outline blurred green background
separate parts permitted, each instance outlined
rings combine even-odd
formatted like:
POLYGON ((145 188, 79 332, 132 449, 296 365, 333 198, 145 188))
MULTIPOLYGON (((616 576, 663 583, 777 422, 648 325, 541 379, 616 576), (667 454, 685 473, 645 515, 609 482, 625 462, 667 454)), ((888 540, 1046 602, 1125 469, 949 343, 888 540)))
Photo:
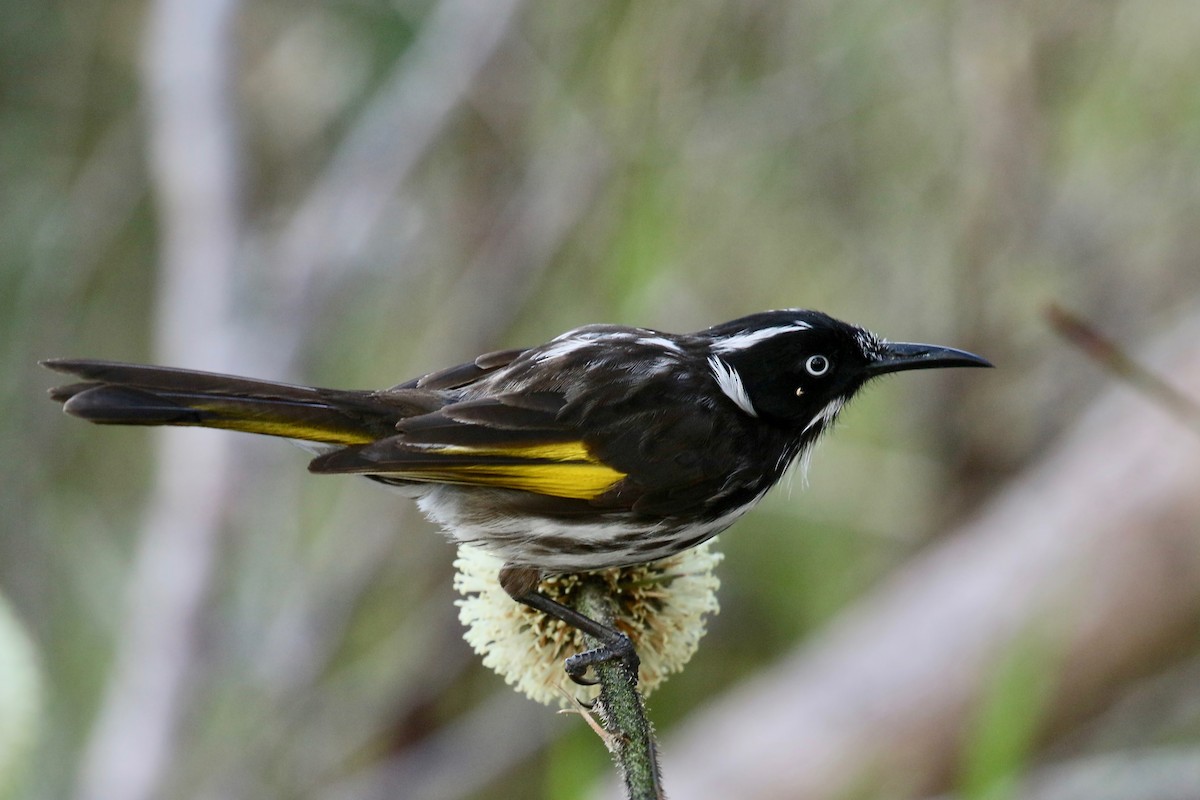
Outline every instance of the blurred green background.
MULTIPOLYGON (((0 12, 0 439, 0 585, 29 639, 11 638, 18 668, 0 679, 21 691, 0 713, 18 731, 7 791, 18 798, 81 797, 106 768, 98 732, 115 675, 131 628, 138 564, 156 564, 145 543, 156 482, 156 433, 90 427, 63 417, 42 395, 55 381, 35 360, 76 355, 253 372, 267 378, 344 387, 383 387, 486 350, 539 343, 574 325, 604 321, 688 331, 764 308, 812 306, 899 340, 934 341, 981 352, 1002 368, 991 373, 924 374, 882 383, 857 402, 816 456, 807 486, 781 487, 723 539, 721 610, 695 660, 653 698, 650 711, 663 734, 702 703, 771 663, 958 520, 1036 457, 1103 385, 1099 372, 1053 336, 1041 317, 1046 302, 1063 301, 1127 341, 1142 341, 1194 305, 1200 284, 1200 4, 1186 0, 924 1, 489 2, 4 0, 0 12), (192 243, 225 231, 223 263, 188 274, 192 243), (214 357, 206 342, 214 329, 226 340, 214 357), (205 215, 223 207, 232 229, 205 215)), ((167 589, 199 581, 174 656, 186 662, 177 682, 144 686, 144 697, 175 704, 162 752, 146 753, 154 797, 368 797, 381 774, 419 798, 581 797, 611 770, 606 753, 585 725, 514 696, 462 643, 450 586, 453 549, 404 501, 366 482, 310 477, 304 454, 273 440, 236 441, 216 536, 198 546, 199 562, 158 562, 167 589)), ((185 449, 221 433, 182 431, 185 449)))

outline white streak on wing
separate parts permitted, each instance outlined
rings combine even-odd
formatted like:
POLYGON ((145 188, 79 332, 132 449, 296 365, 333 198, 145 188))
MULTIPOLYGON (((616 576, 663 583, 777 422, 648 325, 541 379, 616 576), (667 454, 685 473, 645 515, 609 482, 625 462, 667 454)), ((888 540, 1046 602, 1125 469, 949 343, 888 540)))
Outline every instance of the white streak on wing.
POLYGON ((754 417, 758 416, 746 391, 740 375, 734 368, 722 359, 716 356, 710 356, 708 360, 712 373, 721 391, 728 397, 744 412, 754 417))
POLYGON ((578 350, 586 348, 594 344, 594 338, 564 338, 560 338, 551 342, 545 349, 535 355, 535 360, 539 363, 568 355, 578 350))
POLYGON ((641 376, 648 377, 669 373, 675 367, 677 362, 670 358, 664 356, 640 360, 635 367, 635 373, 641 376))
POLYGON ((682 348, 675 342, 661 336, 647 336, 636 339, 636 344, 655 346, 676 353, 682 353, 682 348))
POLYGON ((733 352, 748 348, 760 342, 784 333, 806 330, 812 328, 809 324, 802 322, 796 322, 788 325, 765 328, 741 333, 713 342, 712 349, 718 353, 733 352))
POLYGON ((646 330, 641 334, 642 329, 612 330, 590 330, 585 328, 572 330, 560 335, 551 341, 533 357, 537 364, 563 357, 592 346, 602 347, 608 345, 638 345, 657 348, 669 354, 681 354, 684 350, 679 344, 664 336, 658 335, 652 331, 646 330))

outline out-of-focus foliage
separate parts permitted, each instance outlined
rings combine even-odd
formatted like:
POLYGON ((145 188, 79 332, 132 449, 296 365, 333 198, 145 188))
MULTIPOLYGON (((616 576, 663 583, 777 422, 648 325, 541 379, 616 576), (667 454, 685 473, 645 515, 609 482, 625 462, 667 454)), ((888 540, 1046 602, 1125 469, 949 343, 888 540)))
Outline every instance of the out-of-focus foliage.
POLYGON ((5 678, 0 683, 0 797, 11 797, 24 779, 29 753, 40 732, 41 679, 32 644, 6 602, 0 599, 0 674, 5 678))
MULTIPOLYGON (((385 123, 398 83, 434 63, 464 18, 429 0, 243 0, 232 37, 244 231, 236 303, 264 377, 345 386, 384 386, 484 350, 539 342, 580 323, 608 321, 687 330, 769 307, 814 306, 897 339, 937 341, 977 350, 1003 367, 992 374, 918 375, 887 382, 859 401, 815 459, 808 482, 798 476, 723 538, 722 611, 694 662, 655 696, 651 711, 660 729, 795 644, 1032 456, 1097 390, 1098 375, 1054 340, 1039 318, 1042 304, 1056 298, 1131 340, 1149 335, 1200 290, 1200 5, 1187 0, 1027 2, 697 0, 689 3, 525 2, 426 143, 403 140, 385 123), (412 161, 376 203, 368 193, 399 151, 412 161), (303 215, 321 197, 332 214, 303 215)), ((41 395, 54 379, 34 365, 45 356, 151 357, 161 228, 150 179, 142 59, 147 2, 5 2, 0 10, 0 468, 0 586, 33 634, 49 689, 27 796, 69 795, 126 623, 125 588, 153 469, 149 434, 91 427, 63 418, 41 395)), ((246 442, 183 714, 162 797, 347 797, 384 767, 421 797, 575 797, 608 768, 607 755, 582 724, 521 700, 476 664, 457 627, 449 581, 453 552, 406 502, 361 481, 309 477, 304 456, 273 441, 246 442)), ((1026 758, 1020 730, 977 738, 1026 758)))

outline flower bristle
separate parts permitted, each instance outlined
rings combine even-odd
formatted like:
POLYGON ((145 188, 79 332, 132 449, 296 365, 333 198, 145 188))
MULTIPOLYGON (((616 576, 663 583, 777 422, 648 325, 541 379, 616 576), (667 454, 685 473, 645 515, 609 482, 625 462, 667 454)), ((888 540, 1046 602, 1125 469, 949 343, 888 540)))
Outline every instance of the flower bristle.
MULTIPOLYGON (((510 599, 496 579, 504 561, 476 547, 461 544, 456 562, 455 588, 463 597, 457 601, 460 619, 467 628, 463 638, 483 657, 483 664, 502 676, 508 684, 540 703, 570 706, 572 697, 585 701, 594 697, 597 689, 575 686, 564 676, 563 661, 569 656, 587 649, 581 631, 510 599)), ((716 593, 720 583, 713 571, 723 556, 712 548, 714 540, 674 556, 647 564, 602 570, 586 574, 601 577, 617 605, 616 627, 631 638, 641 660, 639 684, 643 693, 647 695, 690 660, 706 630, 706 617, 719 611, 716 593)), ((539 592, 570 607, 582 575, 550 575, 539 585, 539 592)))

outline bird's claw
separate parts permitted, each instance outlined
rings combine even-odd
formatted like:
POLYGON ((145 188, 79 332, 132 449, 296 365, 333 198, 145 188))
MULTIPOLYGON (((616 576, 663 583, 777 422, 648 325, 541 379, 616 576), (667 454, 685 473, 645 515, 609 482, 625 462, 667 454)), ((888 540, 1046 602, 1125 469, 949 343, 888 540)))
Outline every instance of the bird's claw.
POLYGON ((587 670, 592 666, 617 661, 621 662, 632 681, 636 683, 640 664, 640 660, 629 638, 622 633, 611 642, 569 657, 565 660, 564 667, 569 678, 580 686, 592 686, 600 683, 599 679, 586 677, 587 670))

